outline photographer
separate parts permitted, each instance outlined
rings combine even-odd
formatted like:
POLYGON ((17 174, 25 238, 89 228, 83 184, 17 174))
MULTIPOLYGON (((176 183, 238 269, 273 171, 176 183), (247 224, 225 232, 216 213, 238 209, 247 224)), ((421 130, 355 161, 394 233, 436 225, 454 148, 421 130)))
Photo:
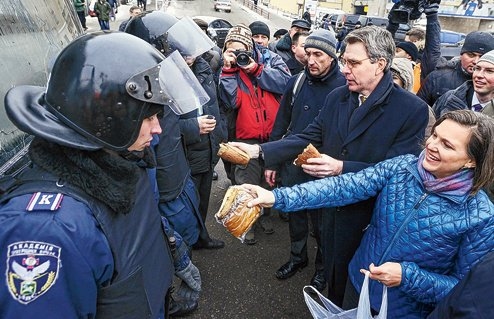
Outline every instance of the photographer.
MULTIPOLYGON (((288 68, 280 56, 270 51, 268 60, 253 43, 251 30, 244 25, 240 24, 231 28, 225 40, 225 45, 223 51, 223 65, 219 83, 219 96, 225 106, 230 112, 229 125, 232 135, 228 138, 251 144, 258 144, 268 141, 270 136, 279 106, 279 102, 290 77, 288 68)), ((246 167, 236 166, 233 173, 235 182, 239 184, 248 183, 259 185, 264 182, 264 170, 258 159, 251 159, 246 167)), ((254 228, 246 236, 244 243, 252 245, 256 243, 254 236, 254 228)), ((272 228, 264 227, 264 233, 273 233, 272 228)), ((259 222, 263 226, 263 217, 259 222)))

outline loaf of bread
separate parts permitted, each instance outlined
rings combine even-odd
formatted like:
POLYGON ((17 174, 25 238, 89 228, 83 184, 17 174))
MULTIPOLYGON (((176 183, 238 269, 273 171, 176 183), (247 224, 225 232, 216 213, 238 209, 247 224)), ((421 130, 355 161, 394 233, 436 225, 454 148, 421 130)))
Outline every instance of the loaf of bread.
POLYGON ((243 151, 236 147, 234 147, 226 143, 220 143, 220 147, 218 152, 217 155, 224 160, 225 160, 234 164, 241 165, 247 165, 250 159, 249 155, 243 151))
POLYGON ((261 214, 261 206, 247 207, 248 202, 253 199, 252 195, 240 186, 230 186, 227 190, 220 208, 218 212, 215 215, 217 222, 223 224, 230 233, 243 241, 244 237, 261 214))
POLYGON ((300 166, 303 164, 307 164, 307 159, 312 158, 318 158, 322 157, 318 150, 311 144, 309 144, 304 150, 301 154, 298 155, 294 162, 294 165, 300 166))

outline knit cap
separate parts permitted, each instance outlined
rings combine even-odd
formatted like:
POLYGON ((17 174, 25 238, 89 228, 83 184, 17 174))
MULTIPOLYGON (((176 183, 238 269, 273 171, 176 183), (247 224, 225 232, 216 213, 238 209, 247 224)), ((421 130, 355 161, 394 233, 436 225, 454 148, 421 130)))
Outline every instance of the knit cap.
POLYGON ((409 90, 407 91, 412 91, 413 87, 413 67, 411 61, 405 58, 394 58, 392 62, 391 69, 391 71, 399 76, 402 81, 404 85, 404 89, 409 90))
POLYGON ((479 31, 468 33, 466 37, 460 53, 462 54, 466 52, 474 52, 484 54, 494 49, 494 37, 490 33, 479 31))
POLYGON ((229 30, 229 31, 225 39, 225 44, 223 50, 224 51, 226 50, 226 46, 229 42, 233 41, 235 42, 239 42, 243 44, 247 47, 247 51, 252 52, 253 50, 252 34, 249 28, 243 24, 239 24, 234 26, 229 30))
POLYGON ((397 48, 400 48, 410 55, 413 61, 416 61, 418 57, 419 54, 417 46, 413 43, 412 42, 404 41, 405 42, 401 42, 396 45, 397 48))
POLYGON ((331 56, 337 60, 336 51, 336 45, 337 41, 333 33, 327 30, 323 29, 318 29, 314 31, 306 38, 304 48, 315 48, 320 50, 331 56))
POLYGON ((304 29, 309 30, 311 29, 311 25, 307 20, 303 19, 297 19, 292 21, 291 27, 295 27, 294 26, 304 29))
POLYGON ((264 35, 268 37, 269 40, 270 36, 270 31, 268 25, 263 22, 259 21, 255 21, 250 24, 249 27, 253 36, 259 34, 264 35))
POLYGON ((492 50, 488 52, 481 56, 477 63, 483 61, 493 64, 494 64, 494 50, 492 50))

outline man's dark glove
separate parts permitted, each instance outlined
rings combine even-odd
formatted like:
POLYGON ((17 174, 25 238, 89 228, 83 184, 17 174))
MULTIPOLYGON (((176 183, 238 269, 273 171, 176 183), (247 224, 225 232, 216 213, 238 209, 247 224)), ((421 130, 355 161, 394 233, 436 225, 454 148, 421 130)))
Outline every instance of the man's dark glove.
POLYGON ((426 15, 427 16, 431 15, 436 14, 438 13, 439 5, 441 1, 442 0, 432 0, 427 3, 424 8, 424 12, 426 15))

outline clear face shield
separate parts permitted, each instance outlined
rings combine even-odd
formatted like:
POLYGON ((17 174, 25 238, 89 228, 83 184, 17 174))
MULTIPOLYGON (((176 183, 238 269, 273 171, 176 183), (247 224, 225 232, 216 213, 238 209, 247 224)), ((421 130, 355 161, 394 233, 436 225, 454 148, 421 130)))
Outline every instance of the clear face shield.
POLYGON ((167 32, 167 40, 172 48, 178 50, 185 60, 193 60, 200 55, 214 47, 214 44, 204 31, 189 17, 184 17, 170 28, 167 32))
POLYGON ((182 56, 178 51, 174 51, 164 60, 158 65, 133 76, 127 81, 126 86, 127 93, 136 99, 141 101, 168 106, 178 115, 186 114, 200 107, 208 102, 210 98, 184 60, 182 56))

